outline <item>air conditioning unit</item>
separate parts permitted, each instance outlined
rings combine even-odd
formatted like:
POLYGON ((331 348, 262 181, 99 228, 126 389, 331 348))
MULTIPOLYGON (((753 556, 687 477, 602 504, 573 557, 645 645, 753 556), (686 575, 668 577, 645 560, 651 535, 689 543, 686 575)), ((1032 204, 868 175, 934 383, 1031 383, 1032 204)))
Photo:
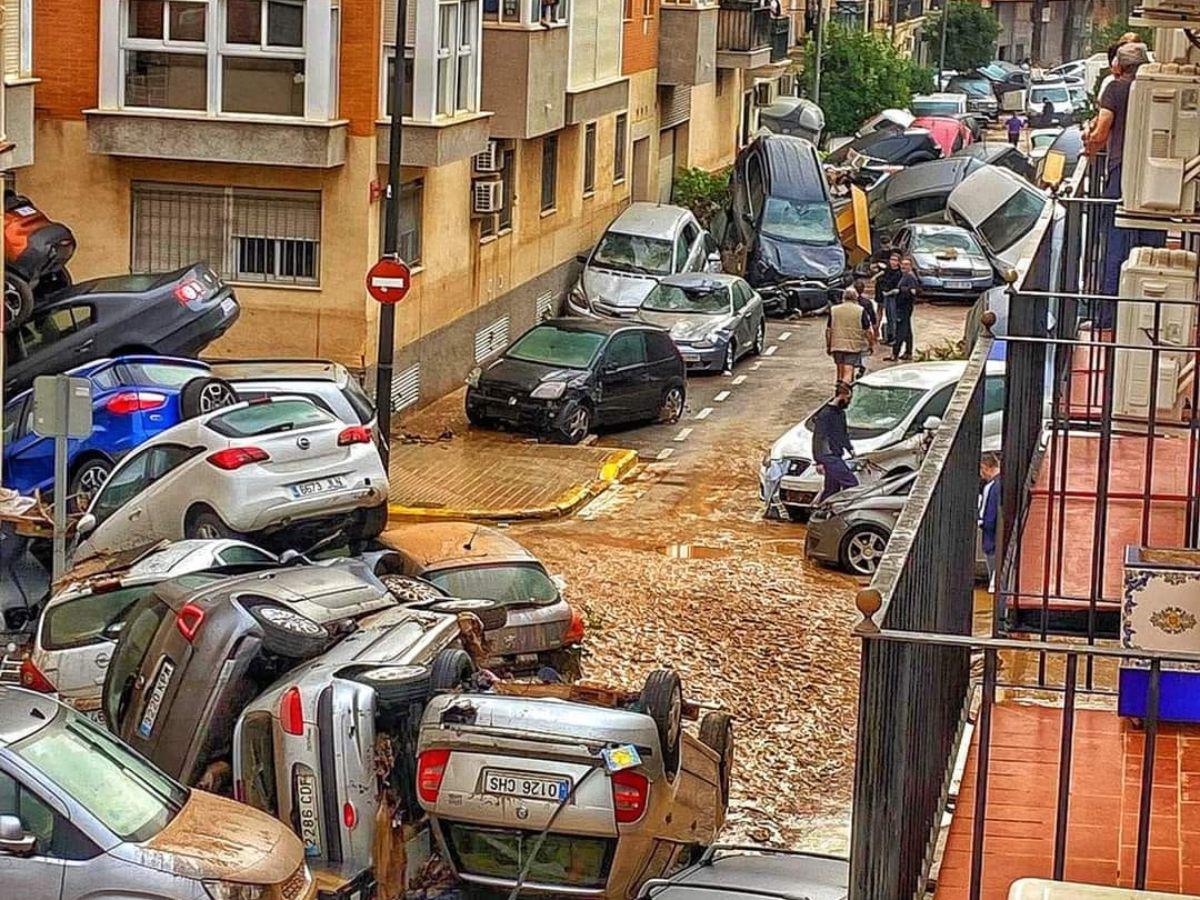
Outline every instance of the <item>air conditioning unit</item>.
POLYGON ((1141 66, 1132 85, 1128 105, 1122 186, 1124 209, 1127 214, 1191 216, 1196 212, 1197 187, 1196 179, 1200 172, 1200 67, 1193 64, 1151 63, 1141 66))
POLYGON ((760 107, 770 106, 776 98, 776 93, 777 87, 774 81, 762 81, 755 84, 754 88, 755 104, 760 107))
POLYGON ((472 160, 473 171, 477 174, 493 174, 500 171, 502 154, 498 142, 490 139, 487 143, 487 149, 475 155, 472 160))
POLYGON ((503 192, 504 184, 502 180, 495 179, 493 180, 477 180, 472 183, 472 210, 474 214, 484 215, 499 212, 503 205, 503 192))
POLYGON ((1165 350, 1158 354, 1156 371, 1152 345, 1193 346, 1196 329, 1196 281, 1197 255, 1191 251, 1137 247, 1122 266, 1119 289, 1121 297, 1143 297, 1145 301, 1119 301, 1117 310, 1116 343, 1145 349, 1119 349, 1115 351, 1113 410, 1115 415, 1140 419, 1148 419, 1153 392, 1157 419, 1180 418, 1183 412, 1183 401, 1190 397, 1189 378, 1194 376, 1188 353, 1165 350), (1183 302, 1154 303, 1167 300, 1183 302))

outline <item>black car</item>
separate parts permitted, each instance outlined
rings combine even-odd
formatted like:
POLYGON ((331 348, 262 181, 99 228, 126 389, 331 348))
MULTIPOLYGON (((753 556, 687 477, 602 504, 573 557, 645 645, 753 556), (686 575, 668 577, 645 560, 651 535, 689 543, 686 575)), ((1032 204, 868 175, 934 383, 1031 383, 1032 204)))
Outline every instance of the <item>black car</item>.
POLYGON ((465 408, 470 423, 479 426, 502 425, 569 443, 579 443, 595 427, 658 419, 672 423, 682 415, 686 396, 685 363, 668 332, 651 326, 623 321, 558 318, 539 323, 522 335, 498 358, 469 374, 465 408))
POLYGON ((1003 103, 1004 95, 1011 92, 1024 90, 1028 88, 1030 79, 1027 71, 1012 63, 1000 60, 995 60, 978 69, 978 73, 986 78, 991 84, 993 92, 999 102, 1003 103))
POLYGON ((770 848, 715 844, 706 849, 698 861, 669 878, 652 879, 644 884, 639 895, 640 900, 752 900, 845 900, 849 895, 849 865, 847 859, 820 854, 770 848))
POLYGON ((836 166, 847 167, 854 171, 858 182, 867 185, 873 184, 882 173, 883 167, 896 166, 908 166, 940 158, 942 154, 940 148, 928 130, 921 128, 898 129, 893 127, 880 129, 855 139, 840 147, 826 158, 827 163, 836 166))
POLYGON ((767 310, 811 312, 826 307, 832 296, 850 283, 846 254, 839 237, 825 173, 813 145, 805 139, 781 135, 761 135, 737 155, 731 178, 731 207, 722 239, 726 245, 741 245, 746 251, 745 278, 762 294, 767 310))
POLYGON ((1034 166, 1028 157, 1017 148, 1006 142, 992 141, 974 143, 955 152, 951 158, 974 158, 985 164, 998 166, 1009 170, 1032 181, 1034 174, 1034 166))
POLYGON ((894 234, 905 224, 916 221, 943 221, 948 197, 951 191, 972 172, 985 164, 970 156, 956 156, 922 163, 895 173, 868 193, 868 214, 870 223, 873 255, 878 257, 889 252, 894 234))
POLYGON ((14 393, 28 388, 38 375, 56 374, 95 359, 133 354, 193 356, 229 329, 241 311, 233 291, 207 264, 197 263, 189 267, 167 273, 107 277, 80 283, 59 292, 36 308, 31 318, 21 327, 4 335, 6 343, 4 391, 14 393))

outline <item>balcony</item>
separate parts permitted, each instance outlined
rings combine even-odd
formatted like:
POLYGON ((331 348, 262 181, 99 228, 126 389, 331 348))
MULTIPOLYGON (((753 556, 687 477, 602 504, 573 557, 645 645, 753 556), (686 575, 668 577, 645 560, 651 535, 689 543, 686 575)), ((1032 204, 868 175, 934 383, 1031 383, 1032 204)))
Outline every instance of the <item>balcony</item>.
POLYGON ((789 57, 789 50, 791 46, 791 19, 785 16, 771 17, 771 45, 770 62, 774 63, 786 61, 789 57))
POLYGON ((710 83, 715 79, 717 50, 718 8, 713 3, 693 4, 663 4, 660 8, 661 22, 660 26, 658 83, 662 85, 689 86, 710 83))
POLYGON ((772 51, 771 38, 771 8, 753 0, 722 0, 718 12, 717 35, 717 67, 733 69, 754 69, 770 63, 772 51))
MULTIPOLYGON (((430 122, 404 117, 403 125, 402 165, 416 167, 435 167, 471 157, 486 150, 489 137, 490 112, 460 114, 453 117, 440 117, 430 122)), ((380 161, 389 159, 391 130, 389 122, 380 120, 376 126, 377 157, 380 161)))
POLYGON ((490 131, 494 138, 529 139, 564 128, 567 121, 567 91, 569 48, 569 29, 563 25, 545 28, 537 24, 529 25, 485 22, 483 34, 483 67, 482 108, 492 112, 490 131))

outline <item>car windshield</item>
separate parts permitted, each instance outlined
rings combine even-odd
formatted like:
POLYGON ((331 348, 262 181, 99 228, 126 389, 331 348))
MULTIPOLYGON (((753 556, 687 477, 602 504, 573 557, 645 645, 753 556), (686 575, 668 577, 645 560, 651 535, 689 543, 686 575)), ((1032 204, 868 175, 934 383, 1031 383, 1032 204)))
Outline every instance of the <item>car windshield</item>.
POLYGON ((608 231, 598 245, 590 261, 591 265, 624 271, 653 275, 666 275, 672 272, 672 241, 665 239, 608 231))
POLYGON ((246 438, 286 431, 291 431, 329 423, 335 421, 332 416, 318 408, 309 401, 301 398, 288 398, 271 401, 257 402, 217 415, 206 423, 208 428, 223 436, 233 438, 246 438))
POLYGON ((1054 103, 1061 103, 1069 101, 1069 96, 1066 88, 1054 88, 1050 89, 1034 89, 1030 91, 1031 101, 1036 104, 1041 104, 1048 100, 1054 103))
POLYGON ((141 585, 98 593, 84 594, 75 599, 50 606, 46 611, 41 623, 41 643, 46 650, 61 650, 88 644, 102 638, 106 629, 123 621, 126 614, 133 604, 153 591, 153 585, 141 585))
POLYGON ((148 840, 164 829, 187 802, 188 791, 112 736, 74 712, 65 709, 50 724, 10 747, 10 751, 44 776, 59 790, 69 795, 121 840, 136 843, 148 840))
POLYGON ((568 368, 587 369, 596 356, 605 338, 604 333, 563 328, 553 324, 545 324, 534 327, 506 351, 506 357, 523 361, 568 368))
POLYGON ((1033 148, 1038 148, 1047 147, 1054 143, 1057 134, 1035 134, 1031 135, 1030 141, 1033 148))
POLYGON ((830 206, 826 201, 810 202, 768 197, 765 204, 760 228, 764 234, 783 240, 814 244, 830 244, 837 238, 830 206))
POLYGON ((107 720, 113 728, 118 728, 138 673, 161 624, 172 612, 165 603, 151 595, 135 606, 128 617, 110 663, 104 685, 103 709, 107 720))
POLYGON ((1032 190, 1020 189, 980 224, 978 228, 980 235, 994 253, 1000 253, 1015 243, 1033 228, 1047 202, 1045 197, 1032 190))
POLYGON ((911 412, 925 395, 925 391, 920 389, 886 385, 877 385, 858 383, 854 388, 852 399, 846 410, 847 429, 852 440, 877 437, 897 427, 911 412))
POLYGON ((242 773, 241 777, 244 789, 244 802, 253 807, 274 816, 278 816, 278 802, 274 750, 272 717, 268 712, 246 714, 241 723, 242 773))
POLYGON ((916 118, 932 116, 952 116, 960 112, 960 105, 957 101, 939 100, 924 100, 920 101, 913 101, 910 108, 916 118))
POLYGON ((973 97, 980 97, 987 98, 993 96, 993 92, 990 82, 985 79, 981 78, 971 80, 955 79, 950 82, 950 90, 960 90, 967 95, 973 97))
POLYGON ((534 563, 524 564, 503 564, 472 566, 435 571, 426 575, 429 581, 453 597, 469 599, 489 599, 505 604, 529 603, 546 604, 558 600, 558 588, 541 567, 534 563))
POLYGON ((647 297, 642 306, 643 310, 676 313, 716 314, 729 312, 731 303, 728 288, 723 285, 711 285, 683 287, 660 283, 647 297))
POLYGON ((966 253, 981 254, 981 250, 972 235, 964 231, 948 231, 920 232, 915 233, 913 248, 915 252, 936 253, 951 250, 966 253))

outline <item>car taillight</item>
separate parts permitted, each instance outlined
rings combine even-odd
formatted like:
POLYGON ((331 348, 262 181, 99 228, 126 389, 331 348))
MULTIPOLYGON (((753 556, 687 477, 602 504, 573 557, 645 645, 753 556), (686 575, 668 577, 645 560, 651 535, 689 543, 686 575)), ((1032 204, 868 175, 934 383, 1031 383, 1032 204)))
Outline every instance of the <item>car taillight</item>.
POLYGON ((29 657, 25 657, 20 664, 19 675, 20 684, 24 687, 37 692, 52 693, 56 692, 56 687, 37 667, 29 657))
POLYGON ((640 773, 630 770, 624 770, 611 774, 613 800, 616 820, 620 824, 628 824, 636 822, 642 817, 647 807, 649 788, 648 778, 640 773))
POLYGON ((563 645, 569 645, 578 643, 583 640, 585 632, 585 625, 583 617, 580 611, 571 606, 571 613, 570 622, 562 640, 563 645))
POLYGON ((451 751, 445 747, 423 751, 420 755, 418 765, 418 790, 420 798, 428 803, 436 803, 451 751))
POLYGON ((352 830, 355 826, 357 822, 357 815, 355 807, 348 801, 343 805, 343 822, 346 828, 352 830))
POLYGON ((231 471, 252 463, 265 461, 270 458, 268 452, 256 447, 240 447, 236 448, 229 448, 212 453, 206 458, 209 463, 222 470, 231 471))
POLYGON ((338 434, 337 445, 344 446, 361 443, 370 443, 372 440, 372 431, 370 427, 364 426, 352 426, 345 429, 338 434))
POLYGON ((205 616, 204 610, 193 603, 186 603, 179 611, 177 615, 177 627, 181 634, 189 643, 193 641, 200 628, 205 616))
POLYGON ((145 391, 131 391, 116 394, 105 403, 105 409, 110 413, 116 415, 127 415, 139 411, 151 410, 160 408, 166 404, 167 398, 161 394, 145 391))
POLYGON ((174 290, 174 294, 177 300, 181 305, 185 305, 190 302, 204 299, 208 294, 208 290, 202 282, 196 279, 190 279, 177 286, 174 290))
POLYGON ((303 734, 304 730, 303 716, 300 691, 297 687, 291 687, 281 696, 279 713, 282 728, 285 733, 298 736, 303 734))

